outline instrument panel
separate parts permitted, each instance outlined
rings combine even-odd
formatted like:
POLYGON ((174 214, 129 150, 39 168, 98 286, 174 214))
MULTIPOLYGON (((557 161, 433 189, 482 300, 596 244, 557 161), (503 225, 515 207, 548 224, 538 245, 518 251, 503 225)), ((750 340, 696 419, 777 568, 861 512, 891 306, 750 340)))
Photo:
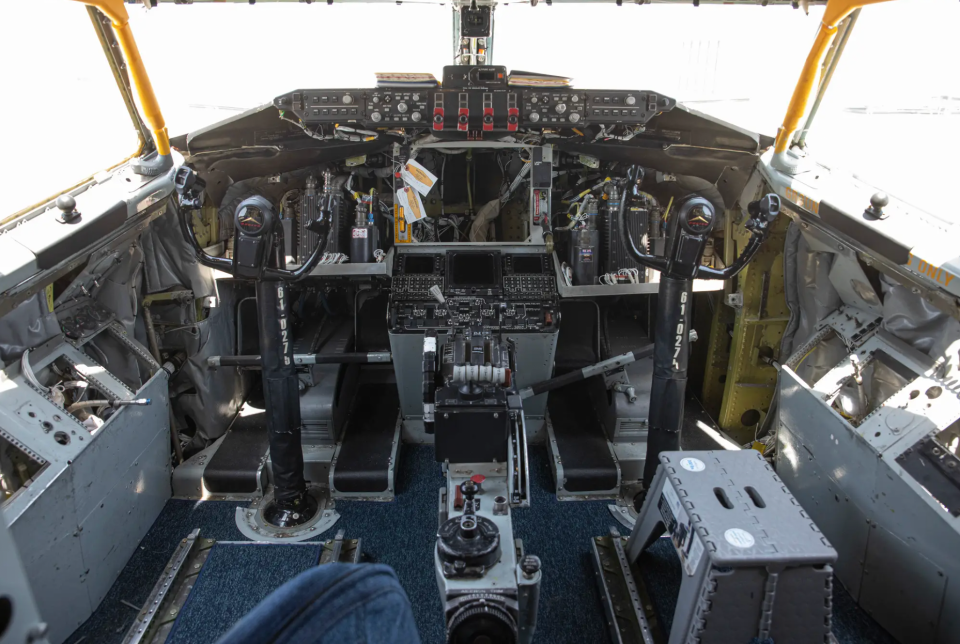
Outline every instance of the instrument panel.
POLYGON ((497 88, 385 88, 363 89, 313 89, 297 90, 273 99, 276 108, 293 112, 306 124, 342 123, 355 122, 369 128, 384 127, 419 127, 448 132, 515 131, 520 127, 581 127, 591 124, 643 125, 659 113, 671 110, 676 104, 676 100, 649 90, 575 90, 571 88, 526 88, 509 86, 497 88))

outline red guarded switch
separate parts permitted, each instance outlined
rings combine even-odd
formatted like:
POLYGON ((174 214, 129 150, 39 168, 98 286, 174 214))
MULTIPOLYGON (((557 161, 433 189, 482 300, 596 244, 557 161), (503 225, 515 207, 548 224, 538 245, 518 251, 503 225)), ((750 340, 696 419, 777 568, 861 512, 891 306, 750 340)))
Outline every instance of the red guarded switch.
POLYGON ((492 131, 494 128, 494 112, 493 108, 484 108, 483 113, 483 131, 492 131))

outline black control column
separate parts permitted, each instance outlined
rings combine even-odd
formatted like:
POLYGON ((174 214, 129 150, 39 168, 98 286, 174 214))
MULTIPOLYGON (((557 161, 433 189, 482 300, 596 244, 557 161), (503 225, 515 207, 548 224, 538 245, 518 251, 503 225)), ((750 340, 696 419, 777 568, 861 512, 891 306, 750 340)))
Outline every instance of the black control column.
MULTIPOLYGON (((321 241, 306 262, 296 271, 285 270, 282 229, 272 203, 262 196, 253 196, 241 202, 235 212, 234 255, 232 259, 213 257, 203 251, 187 218, 181 217, 181 228, 185 237, 194 245, 199 263, 230 273, 235 277, 255 279, 258 311, 261 368, 274 483, 274 501, 264 509, 264 520, 279 527, 292 527, 309 521, 317 512, 317 501, 307 493, 304 476, 298 382, 294 366, 287 282, 295 281, 309 274, 321 257, 325 244, 321 241)), ((183 206, 195 207, 202 197, 204 184, 190 168, 181 168, 174 179, 183 206)), ((321 240, 326 240, 331 213, 322 210, 320 218, 310 225, 310 230, 319 234, 321 240)))
MULTIPOLYGON (((667 221, 666 248, 663 256, 648 255, 638 249, 625 224, 625 208, 629 195, 622 200, 619 215, 619 224, 624 244, 636 262, 661 272, 659 295, 655 321, 654 365, 649 412, 649 425, 644 473, 644 489, 649 488, 657 468, 660 452, 679 450, 688 368, 693 279, 729 279, 738 274, 755 255, 766 238, 770 225, 779 213, 779 197, 773 193, 747 207, 751 218, 746 225, 753 235, 740 257, 730 266, 722 270, 702 266, 701 261, 706 244, 715 226, 715 210, 709 201, 696 195, 690 195, 677 202, 667 221)), ((643 170, 634 166, 628 172, 629 184, 627 190, 638 196, 643 170)))

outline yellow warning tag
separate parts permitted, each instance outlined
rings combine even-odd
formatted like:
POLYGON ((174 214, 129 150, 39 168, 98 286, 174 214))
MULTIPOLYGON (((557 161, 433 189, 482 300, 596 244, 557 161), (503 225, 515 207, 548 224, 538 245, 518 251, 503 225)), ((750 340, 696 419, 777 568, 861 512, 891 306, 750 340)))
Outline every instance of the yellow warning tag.
POLYGON ((406 163, 401 171, 401 178, 405 184, 411 187, 422 195, 426 196, 433 187, 438 178, 417 162, 411 159, 406 163))

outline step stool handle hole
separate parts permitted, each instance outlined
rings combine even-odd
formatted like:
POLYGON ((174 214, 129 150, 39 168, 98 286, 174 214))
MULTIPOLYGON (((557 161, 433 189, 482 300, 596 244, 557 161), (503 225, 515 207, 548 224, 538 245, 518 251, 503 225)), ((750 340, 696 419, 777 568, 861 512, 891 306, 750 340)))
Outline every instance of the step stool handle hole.
POLYGON ((766 504, 765 502, 757 490, 751 486, 745 486, 745 490, 755 506, 761 509, 766 508, 766 504))
POLYGON ((720 504, 727 509, 734 509, 734 506, 728 497, 725 490, 719 487, 715 487, 713 491, 720 504))

